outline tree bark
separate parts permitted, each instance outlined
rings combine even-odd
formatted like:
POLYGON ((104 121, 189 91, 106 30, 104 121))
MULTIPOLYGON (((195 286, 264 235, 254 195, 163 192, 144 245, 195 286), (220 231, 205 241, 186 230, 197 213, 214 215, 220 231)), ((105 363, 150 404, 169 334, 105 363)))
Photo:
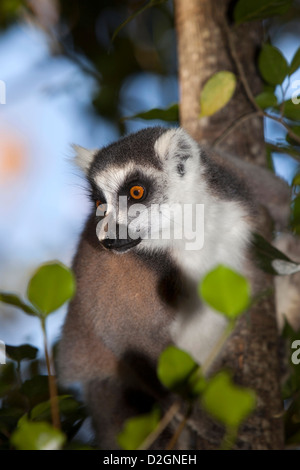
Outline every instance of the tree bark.
MULTIPOLYGON (((174 0, 178 47, 180 94, 180 123, 198 142, 211 146, 227 127, 240 120, 234 131, 222 141, 222 149, 262 166, 266 165, 263 122, 262 118, 252 114, 255 109, 245 89, 240 71, 241 65, 248 83, 254 96, 260 92, 261 84, 255 68, 255 57, 257 49, 261 43, 261 23, 248 23, 228 32, 228 16, 229 0, 174 0), (206 81, 215 73, 222 70, 231 70, 238 76, 238 85, 234 96, 227 106, 213 116, 199 119, 201 92, 206 81)), ((243 385, 255 390, 257 397, 257 405, 256 410, 240 430, 236 448, 251 449, 278 449, 283 448, 282 402, 280 396, 279 362, 278 355, 278 338, 273 297, 268 297, 255 306, 249 313, 242 318, 228 345, 219 365, 229 367, 233 370, 235 379, 243 385)), ((197 432, 197 449, 205 449, 218 448, 222 431, 209 419, 202 416, 196 424, 197 432)), ((272 287, 274 281, 263 273, 260 281, 264 287, 272 287)), ((262 227, 266 224, 265 215, 262 215, 262 227)))
MULTIPOLYGON (((200 95, 206 81, 217 71, 226 70, 231 71, 237 74, 236 65, 233 59, 228 34, 228 13, 229 0, 174 0, 179 67, 180 97, 180 117, 181 125, 196 139, 202 143, 212 145, 215 141, 229 125, 248 114, 252 114, 255 110, 245 93, 239 76, 236 91, 233 98, 227 106, 213 116, 199 119, 200 109, 200 95)), ((245 122, 240 124, 235 130, 222 144, 223 149, 261 165, 265 165, 265 156, 262 117, 253 116, 245 122)), ((262 29, 260 23, 249 23, 236 28, 231 32, 232 42, 238 59, 243 67, 254 96, 261 91, 261 82, 256 72, 255 61, 256 52, 261 43, 261 33, 262 29)))

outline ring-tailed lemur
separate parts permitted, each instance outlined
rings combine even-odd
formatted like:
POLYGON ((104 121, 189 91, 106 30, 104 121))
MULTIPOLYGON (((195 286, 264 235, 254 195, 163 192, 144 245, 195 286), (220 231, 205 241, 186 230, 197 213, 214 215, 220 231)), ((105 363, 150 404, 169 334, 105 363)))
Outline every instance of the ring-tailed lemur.
POLYGON ((154 372, 159 354, 167 345, 172 343, 187 351, 200 363, 204 363, 226 326, 225 318, 203 303, 197 293, 197 285, 206 273, 219 264, 228 266, 252 279, 255 271, 248 253, 251 234, 255 225, 255 203, 244 181, 229 162, 205 151, 181 128, 172 129, 148 128, 126 137, 101 150, 89 151, 77 146, 77 163, 83 169, 90 184, 93 209, 85 227, 73 265, 77 280, 77 293, 70 305, 61 340, 59 358, 60 378, 65 382, 78 382, 82 384, 94 421, 100 445, 109 448, 116 447, 115 437, 125 418, 149 408, 152 395, 164 392, 158 383, 154 372), (179 237, 162 235, 179 225, 183 233, 179 237), (195 248, 192 240, 198 233, 199 237, 195 248), (194 216, 196 225, 192 227, 189 219, 194 216), (184 219, 185 209, 190 210, 188 218, 184 219), (158 210, 171 206, 174 211, 158 210), (195 209, 197 205, 201 208, 199 212, 195 209))

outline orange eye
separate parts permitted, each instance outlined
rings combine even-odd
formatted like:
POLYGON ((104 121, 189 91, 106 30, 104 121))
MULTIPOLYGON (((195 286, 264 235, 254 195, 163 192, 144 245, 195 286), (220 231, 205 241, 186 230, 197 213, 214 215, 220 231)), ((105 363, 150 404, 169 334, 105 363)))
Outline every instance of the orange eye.
POLYGON ((99 200, 97 200, 96 202, 96 206, 97 208, 103 203, 99 200))
POLYGON ((144 195, 145 191, 143 187, 138 185, 137 185, 130 187, 130 195, 133 199, 138 200, 142 199, 142 198, 144 195))

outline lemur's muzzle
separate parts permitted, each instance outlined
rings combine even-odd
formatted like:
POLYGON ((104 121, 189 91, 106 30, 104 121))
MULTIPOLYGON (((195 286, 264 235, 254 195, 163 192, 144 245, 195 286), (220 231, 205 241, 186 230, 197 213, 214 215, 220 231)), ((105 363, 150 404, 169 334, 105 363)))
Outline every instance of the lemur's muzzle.
POLYGON ((120 252, 124 252, 132 248, 137 245, 141 242, 141 238, 136 236, 133 239, 128 232, 128 226, 116 224, 112 230, 105 226, 102 230, 98 232, 98 237, 101 244, 107 249, 116 251, 120 252))
POLYGON ((139 244, 141 240, 140 238, 136 239, 137 240, 131 239, 111 239, 107 238, 101 241, 101 242, 103 246, 107 249, 114 250, 119 252, 123 252, 128 250, 133 247, 139 244))

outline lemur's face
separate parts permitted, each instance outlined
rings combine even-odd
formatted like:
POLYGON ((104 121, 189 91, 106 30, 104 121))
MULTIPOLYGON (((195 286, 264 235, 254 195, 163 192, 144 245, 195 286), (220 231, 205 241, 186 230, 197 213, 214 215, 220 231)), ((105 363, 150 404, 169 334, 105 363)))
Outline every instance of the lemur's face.
MULTIPOLYGON (((97 236, 105 248, 112 249, 119 252, 123 252, 136 246, 148 237, 151 226, 150 214, 154 206, 159 206, 164 199, 163 188, 167 183, 161 170, 149 167, 142 167, 138 168, 137 165, 128 164, 124 167, 113 166, 97 174, 95 178, 94 193, 93 198, 95 202, 96 210, 96 216, 99 217, 97 228, 97 236)), ((155 223, 152 215, 152 225, 155 223)))
POLYGON ((99 151, 90 152, 79 148, 77 159, 79 164, 86 172, 91 188, 91 195, 97 220, 97 237, 104 247, 120 253, 135 248, 148 248, 160 245, 167 246, 174 238, 174 225, 179 225, 176 221, 176 211, 181 210, 180 205, 187 202, 193 202, 193 190, 192 181, 199 164, 199 153, 197 145, 182 129, 175 129, 149 128, 128 137, 99 151))

